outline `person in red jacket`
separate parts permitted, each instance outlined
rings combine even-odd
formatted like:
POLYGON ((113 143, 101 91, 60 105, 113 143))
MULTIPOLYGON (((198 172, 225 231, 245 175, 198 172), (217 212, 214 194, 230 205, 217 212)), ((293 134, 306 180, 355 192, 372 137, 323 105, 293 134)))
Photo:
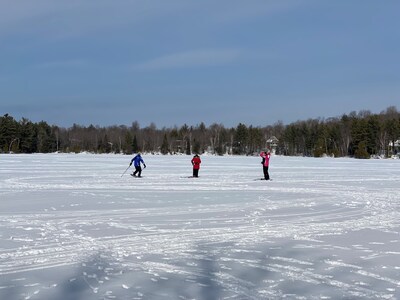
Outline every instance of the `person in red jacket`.
POLYGON ((198 177, 198 173, 200 168, 201 160, 199 156, 199 155, 196 154, 192 159, 191 162, 193 166, 193 177, 198 177))
POLYGON ((265 181, 266 180, 270 180, 268 169, 269 167, 270 153, 270 151, 268 150, 260 153, 260 155, 262 158, 263 172, 265 181))

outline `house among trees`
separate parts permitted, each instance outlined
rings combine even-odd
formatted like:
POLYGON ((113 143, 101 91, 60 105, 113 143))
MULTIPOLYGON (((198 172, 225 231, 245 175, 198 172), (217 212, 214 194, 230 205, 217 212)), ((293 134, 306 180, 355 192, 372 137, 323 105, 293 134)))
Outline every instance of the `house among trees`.
POLYGON ((272 154, 275 154, 276 152, 276 150, 278 146, 279 140, 274 136, 270 137, 266 142, 268 150, 269 149, 270 149, 272 154))
POLYGON ((394 155, 399 155, 400 153, 400 139, 397 140, 393 142, 391 141, 389 144, 389 152, 393 154, 394 155))

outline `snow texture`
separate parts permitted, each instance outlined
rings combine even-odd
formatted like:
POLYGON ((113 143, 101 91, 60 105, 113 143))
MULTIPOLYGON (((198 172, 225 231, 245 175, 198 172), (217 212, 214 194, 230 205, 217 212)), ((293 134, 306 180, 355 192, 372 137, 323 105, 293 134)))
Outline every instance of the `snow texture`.
POLYGON ((60 154, 0 155, 0 299, 59 299, 63 300, 100 299, 400 299, 400 160, 357 160, 345 158, 322 159, 272 156, 270 168, 271 181, 262 181, 262 168, 259 157, 225 157, 203 156, 199 178, 191 178, 190 156, 143 156, 147 166, 141 179, 122 174, 129 164, 131 157, 122 155, 60 154))

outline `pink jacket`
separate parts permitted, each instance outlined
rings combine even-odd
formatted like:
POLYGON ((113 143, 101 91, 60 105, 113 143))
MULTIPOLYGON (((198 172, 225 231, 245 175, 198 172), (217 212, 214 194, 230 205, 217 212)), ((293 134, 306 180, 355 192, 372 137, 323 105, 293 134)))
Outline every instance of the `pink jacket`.
POLYGON ((271 153, 267 153, 263 151, 264 152, 259 153, 261 154, 259 155, 265 159, 263 165, 264 166, 266 167, 269 166, 270 154, 271 153))

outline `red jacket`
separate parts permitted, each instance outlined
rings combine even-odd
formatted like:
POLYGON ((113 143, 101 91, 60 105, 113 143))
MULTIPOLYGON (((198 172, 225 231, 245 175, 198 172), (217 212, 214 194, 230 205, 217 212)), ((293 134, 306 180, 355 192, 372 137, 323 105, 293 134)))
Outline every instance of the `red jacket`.
POLYGON ((201 160, 199 156, 195 156, 191 161, 192 164, 194 169, 200 169, 201 160))

